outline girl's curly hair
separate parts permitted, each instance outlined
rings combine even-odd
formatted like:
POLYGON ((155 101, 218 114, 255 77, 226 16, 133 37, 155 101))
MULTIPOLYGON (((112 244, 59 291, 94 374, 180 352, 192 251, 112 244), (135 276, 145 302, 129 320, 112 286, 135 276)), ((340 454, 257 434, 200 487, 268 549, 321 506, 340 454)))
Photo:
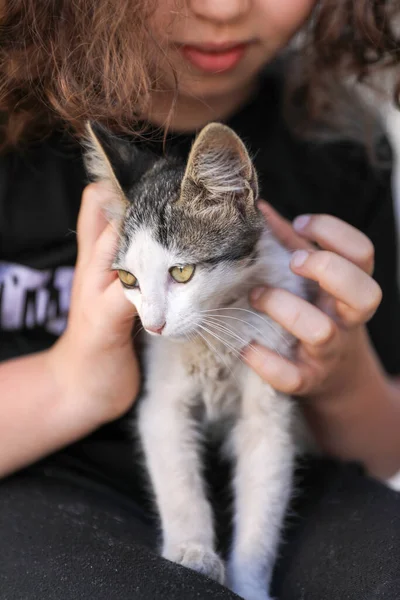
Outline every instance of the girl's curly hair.
POLYGON ((291 58, 286 88, 286 115, 298 132, 324 138, 345 137, 364 141, 369 145, 375 134, 372 130, 377 124, 371 114, 371 101, 376 105, 382 102, 391 102, 400 108, 400 76, 397 72, 397 66, 400 62, 400 2, 396 0, 319 0, 311 19, 301 34, 301 40, 291 58))
MULTIPOLYGON (((152 0, 13 0, 0 0, 0 149, 8 149, 23 141, 49 133, 63 122, 79 131, 87 119, 108 123, 125 130, 138 120, 137 116, 146 104, 153 84, 152 66, 154 57, 150 53, 155 44, 149 42, 150 35, 146 27, 147 19, 154 5, 152 0)), ((366 79, 375 70, 396 65, 400 60, 400 37, 396 32, 397 0, 319 0, 301 42, 302 49, 296 53, 300 60, 296 67, 297 76, 301 72, 301 83, 295 85, 315 116, 323 110, 327 99, 326 84, 327 78, 354 76, 366 79)), ((400 77, 393 87, 398 98, 400 77)))

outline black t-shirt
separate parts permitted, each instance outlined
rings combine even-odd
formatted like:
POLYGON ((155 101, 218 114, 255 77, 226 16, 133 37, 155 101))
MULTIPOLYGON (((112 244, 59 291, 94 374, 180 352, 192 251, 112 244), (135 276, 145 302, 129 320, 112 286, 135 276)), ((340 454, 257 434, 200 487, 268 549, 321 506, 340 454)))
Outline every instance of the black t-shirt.
MULTIPOLYGON (((391 171, 389 167, 373 167, 363 146, 348 142, 317 144, 298 139, 287 129, 281 110, 282 88, 280 75, 269 73, 262 78, 258 94, 227 122, 246 142, 254 159, 259 176, 262 196, 290 220, 301 213, 330 213, 350 223, 367 234, 375 245, 376 257, 375 277, 383 289, 383 302, 368 327, 373 344, 387 372, 391 374, 400 374, 400 298, 397 286, 396 239, 391 190, 391 171)), ((12 153, 0 158, 0 360, 46 348, 54 341, 65 325, 76 253, 76 226, 82 191, 87 182, 79 146, 65 135, 55 133, 49 140, 33 146, 23 154, 12 153)), ((189 136, 172 135, 167 138, 167 151, 186 157, 193 138, 189 136)), ((145 143, 157 152, 163 152, 163 141, 154 139, 145 143)))

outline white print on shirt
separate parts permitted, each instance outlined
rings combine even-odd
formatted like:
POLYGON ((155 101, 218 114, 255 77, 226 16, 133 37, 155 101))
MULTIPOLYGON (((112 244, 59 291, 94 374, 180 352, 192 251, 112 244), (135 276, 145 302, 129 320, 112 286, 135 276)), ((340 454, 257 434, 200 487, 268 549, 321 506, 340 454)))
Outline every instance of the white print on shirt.
POLYGON ((55 269, 38 270, 15 264, 0 261, 0 330, 16 330, 42 328, 48 332, 59 336, 66 327, 69 308, 74 268, 70 267, 59 267, 55 269))

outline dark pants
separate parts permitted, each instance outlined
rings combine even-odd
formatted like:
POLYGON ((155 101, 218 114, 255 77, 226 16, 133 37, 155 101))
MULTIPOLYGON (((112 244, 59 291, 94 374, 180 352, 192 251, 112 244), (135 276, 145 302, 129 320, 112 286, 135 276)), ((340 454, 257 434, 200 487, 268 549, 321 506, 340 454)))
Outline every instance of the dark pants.
MULTIPOLYGON (((154 522, 134 499, 79 469, 50 463, 36 466, 0 483, 0 600, 232 600, 237 597, 225 588, 195 573, 159 558, 156 552, 157 534, 154 522)), ((326 461, 315 461, 302 470, 300 487, 291 510, 274 579, 273 595, 282 600, 400 600, 400 495, 365 477, 357 467, 340 465, 326 461)))

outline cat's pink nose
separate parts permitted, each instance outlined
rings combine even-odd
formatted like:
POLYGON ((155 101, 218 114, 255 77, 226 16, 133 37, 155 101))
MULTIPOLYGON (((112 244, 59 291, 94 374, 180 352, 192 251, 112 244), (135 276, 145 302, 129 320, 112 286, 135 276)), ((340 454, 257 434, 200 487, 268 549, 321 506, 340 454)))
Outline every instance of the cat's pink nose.
POLYGON ((146 330, 153 333, 160 335, 161 335, 166 324, 165 322, 160 326, 156 326, 158 325, 153 326, 149 326, 145 327, 146 330))

